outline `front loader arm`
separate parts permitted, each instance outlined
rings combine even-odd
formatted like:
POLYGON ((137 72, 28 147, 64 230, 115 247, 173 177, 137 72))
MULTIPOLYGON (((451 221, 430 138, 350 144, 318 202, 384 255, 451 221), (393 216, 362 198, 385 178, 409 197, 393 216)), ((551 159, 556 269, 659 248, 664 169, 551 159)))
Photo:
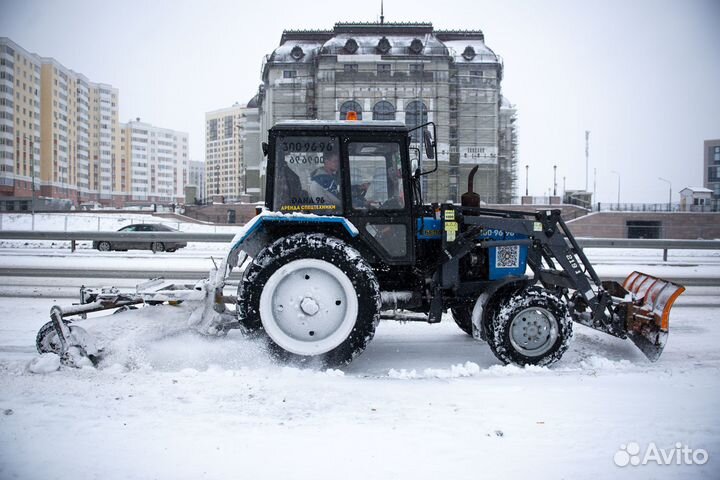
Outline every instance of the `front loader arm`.
POLYGON ((536 212, 532 221, 526 218, 478 217, 466 217, 464 222, 521 234, 533 239, 528 262, 538 280, 548 287, 575 291, 570 296, 570 313, 576 322, 619 338, 628 338, 652 361, 657 360, 665 346, 669 329, 669 312, 675 300, 686 289, 675 283, 637 272, 631 273, 622 285, 613 281, 601 281, 585 254, 560 216, 560 210, 536 212))

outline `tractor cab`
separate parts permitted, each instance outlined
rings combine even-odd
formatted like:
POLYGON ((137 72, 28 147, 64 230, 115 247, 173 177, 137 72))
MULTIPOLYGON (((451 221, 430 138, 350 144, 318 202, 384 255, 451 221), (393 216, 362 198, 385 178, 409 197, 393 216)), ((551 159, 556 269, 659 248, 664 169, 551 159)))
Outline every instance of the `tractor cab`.
POLYGON ((266 203, 270 210, 279 212, 341 217, 348 219, 358 230, 363 241, 385 264, 408 264, 414 262, 414 234, 412 184, 408 151, 410 138, 408 127, 401 122, 373 121, 287 121, 276 124, 269 132, 266 203))

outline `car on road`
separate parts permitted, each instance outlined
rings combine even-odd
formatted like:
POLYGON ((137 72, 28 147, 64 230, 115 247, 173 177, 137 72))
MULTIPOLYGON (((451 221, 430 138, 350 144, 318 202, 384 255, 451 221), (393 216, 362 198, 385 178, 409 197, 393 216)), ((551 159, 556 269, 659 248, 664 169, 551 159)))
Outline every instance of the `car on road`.
MULTIPOLYGON (((97 240, 93 241, 93 248, 102 251, 110 251, 112 250, 125 251, 132 249, 152 250, 154 252, 173 252, 180 248, 186 247, 188 243, 179 241, 153 241, 129 239, 124 239, 120 240, 97 240)), ((177 232, 177 230, 160 223, 155 223, 151 224, 134 224, 126 226, 117 231, 121 232, 177 232)))

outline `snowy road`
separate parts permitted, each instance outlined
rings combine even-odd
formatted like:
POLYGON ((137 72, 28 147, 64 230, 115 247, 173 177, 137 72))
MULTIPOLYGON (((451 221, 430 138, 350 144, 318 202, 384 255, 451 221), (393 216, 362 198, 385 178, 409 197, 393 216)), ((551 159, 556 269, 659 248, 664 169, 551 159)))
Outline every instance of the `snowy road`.
POLYGON ((501 367, 486 345, 471 340, 448 320, 437 325, 382 323, 366 352, 343 372, 303 370, 273 365, 258 347, 235 334, 223 339, 200 338, 185 329, 183 307, 153 307, 88 321, 89 328, 104 338, 110 355, 99 368, 32 375, 26 367, 34 357, 34 336, 55 301, 67 304, 69 287, 41 288, 26 278, 27 285, 0 285, 0 474, 0 478, 46 479, 87 478, 119 479, 278 478, 421 478, 476 479, 486 477, 519 478, 718 478, 720 474, 720 330, 717 326, 720 288, 691 287, 673 309, 669 344, 659 362, 651 364, 630 344, 578 326, 569 352, 553 369, 501 367), (635 441, 644 449, 650 442, 670 451, 678 443, 709 452, 706 465, 654 465, 617 467, 612 461, 620 446, 635 441))

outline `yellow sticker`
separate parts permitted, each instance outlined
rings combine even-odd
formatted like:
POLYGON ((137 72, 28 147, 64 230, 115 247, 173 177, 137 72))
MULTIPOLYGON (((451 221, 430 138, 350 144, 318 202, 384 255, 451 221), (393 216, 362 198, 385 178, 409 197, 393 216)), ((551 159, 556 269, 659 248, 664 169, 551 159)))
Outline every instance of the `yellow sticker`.
POLYGON ((456 235, 455 231, 448 231, 446 232, 447 236, 447 238, 446 236, 448 242, 452 242, 455 241, 456 237, 456 235))
POLYGON ((446 210, 445 213, 445 219, 448 220, 454 220, 455 218, 455 211, 453 210, 446 210))
POLYGON ((449 232, 457 232, 458 230, 458 223, 456 222, 446 222, 445 225, 445 230, 449 232))

